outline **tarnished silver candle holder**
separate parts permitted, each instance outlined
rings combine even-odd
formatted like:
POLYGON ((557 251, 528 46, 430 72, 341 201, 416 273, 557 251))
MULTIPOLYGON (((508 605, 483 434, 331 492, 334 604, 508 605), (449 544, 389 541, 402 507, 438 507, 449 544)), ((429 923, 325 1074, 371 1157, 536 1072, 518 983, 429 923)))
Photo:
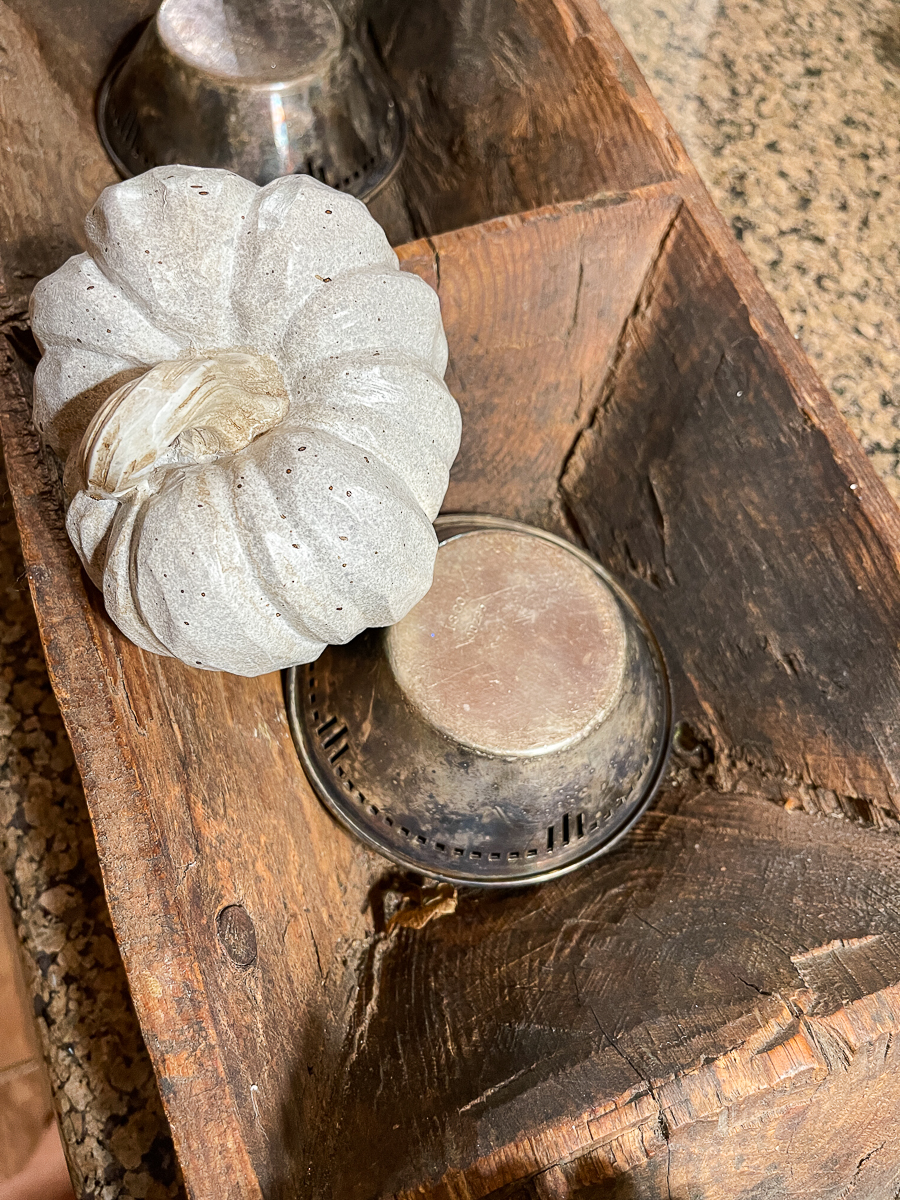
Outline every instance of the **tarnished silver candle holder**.
POLYGON ((289 720, 302 763, 319 796, 339 820, 372 847, 405 868, 457 883, 509 886, 542 881, 570 871, 610 849, 644 812, 662 775, 670 739, 671 703, 664 662, 651 632, 620 586, 591 557, 551 534, 507 520, 481 516, 445 516, 435 522, 440 541, 432 590, 402 621, 387 630, 371 630, 345 646, 328 647, 317 662, 290 670, 286 683, 289 720))
POLYGON ((165 0, 131 49, 116 58, 103 85, 98 102, 98 125, 105 147, 123 176, 136 175, 154 166, 178 163, 229 169, 261 185, 283 175, 300 172, 363 199, 370 199, 388 180, 398 164, 404 144, 404 122, 379 63, 343 25, 327 0, 165 0))

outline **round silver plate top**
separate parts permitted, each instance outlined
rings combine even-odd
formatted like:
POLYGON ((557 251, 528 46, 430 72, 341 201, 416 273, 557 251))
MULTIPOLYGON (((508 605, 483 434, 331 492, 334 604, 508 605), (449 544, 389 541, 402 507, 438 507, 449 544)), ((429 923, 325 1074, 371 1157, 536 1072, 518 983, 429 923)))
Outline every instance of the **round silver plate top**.
POLYGON ((659 649, 637 610, 612 578, 588 555, 553 535, 497 517, 443 516, 434 523, 440 540, 432 589, 408 616, 389 630, 371 629, 347 645, 327 647, 318 661, 286 672, 288 718, 301 761, 317 793, 338 820, 376 850, 407 869, 458 883, 505 887, 543 881, 576 868, 612 847, 647 808, 664 768, 670 738, 671 710, 668 683, 659 649))
POLYGON ((577 740, 610 709, 621 691, 626 660, 626 632, 617 600, 595 570, 561 546, 516 530, 475 530, 445 542, 438 552, 432 588, 422 601, 386 634, 387 655, 402 691, 434 727, 465 746, 504 757, 549 753, 577 740))

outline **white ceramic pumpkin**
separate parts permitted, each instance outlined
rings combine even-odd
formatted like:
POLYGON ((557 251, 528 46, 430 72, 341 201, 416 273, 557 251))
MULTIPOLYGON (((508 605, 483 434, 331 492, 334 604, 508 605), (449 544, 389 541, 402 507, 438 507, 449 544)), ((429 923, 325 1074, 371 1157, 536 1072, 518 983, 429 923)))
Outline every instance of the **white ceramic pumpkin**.
POLYGON ((304 176, 284 177, 262 188, 224 170, 161 167, 105 190, 85 221, 89 252, 73 258, 34 289, 31 324, 44 354, 35 376, 34 423, 65 462, 69 533, 115 624, 140 647, 201 667, 251 675, 315 659, 327 643, 346 642, 364 628, 397 622, 429 588, 437 548, 432 523, 444 496, 460 436, 459 409, 443 382, 447 353, 437 296, 423 280, 401 271, 384 234, 362 203, 304 176))

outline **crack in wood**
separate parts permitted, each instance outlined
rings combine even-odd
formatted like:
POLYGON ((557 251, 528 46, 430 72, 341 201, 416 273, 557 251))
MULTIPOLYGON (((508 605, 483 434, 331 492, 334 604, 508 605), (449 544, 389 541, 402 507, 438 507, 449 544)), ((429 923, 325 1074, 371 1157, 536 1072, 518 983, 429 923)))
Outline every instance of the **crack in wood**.
MULTIPOLYGON (((573 309, 571 318, 565 336, 567 342, 570 339, 578 323, 580 306, 584 280, 584 269, 583 252, 579 254, 578 273, 573 303, 573 309)), ((581 396, 581 387, 579 390, 579 405, 581 396)))
MULTIPOLYGON (((672 207, 671 215, 662 231, 639 285, 633 307, 626 319, 618 336, 610 365, 595 397, 581 423, 573 434, 568 447, 562 457, 557 475, 557 491, 574 529, 578 532, 579 540, 583 540, 577 519, 566 499, 564 483, 584 434, 596 426, 604 405, 614 389, 618 365, 626 353, 628 337, 636 316, 645 309, 652 301, 656 273, 682 208, 683 200, 679 197, 672 207)), ((576 296, 576 313, 583 283, 583 259, 579 259, 579 275, 576 296)), ((577 412, 581 414, 583 382, 580 382, 577 412)), ((571 321, 569 332, 575 327, 571 321)))

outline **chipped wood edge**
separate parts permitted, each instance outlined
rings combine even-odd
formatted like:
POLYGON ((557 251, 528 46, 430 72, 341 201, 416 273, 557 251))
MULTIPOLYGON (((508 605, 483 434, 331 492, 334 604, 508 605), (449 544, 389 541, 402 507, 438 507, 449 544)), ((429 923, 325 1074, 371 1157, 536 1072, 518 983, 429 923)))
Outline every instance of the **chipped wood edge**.
MULTIPOLYGON (((792 996, 784 999, 782 1013, 762 1025, 751 1037, 716 1058, 690 1070, 659 1078, 643 1079, 619 1095, 581 1115, 577 1121, 559 1121, 533 1130, 527 1138, 502 1146, 462 1170, 449 1172, 430 1186, 398 1191, 393 1200, 419 1200, 424 1192, 433 1200, 480 1200, 502 1194, 505 1187, 556 1178, 561 1187, 558 1192, 551 1187, 548 1195, 568 1196, 570 1184, 580 1165, 589 1159, 592 1175, 622 1177, 668 1150, 669 1140, 699 1123, 719 1119, 724 1112, 766 1096, 766 1112, 773 1120, 786 1109, 811 1105, 818 1090, 831 1078, 838 1077, 859 1051, 883 1041, 883 1059, 900 1022, 900 985, 893 985, 847 1005, 826 1016, 809 1015, 804 1009, 812 994, 801 985, 792 996)), ((842 942, 812 949, 807 956, 830 954, 845 947, 842 942)))

